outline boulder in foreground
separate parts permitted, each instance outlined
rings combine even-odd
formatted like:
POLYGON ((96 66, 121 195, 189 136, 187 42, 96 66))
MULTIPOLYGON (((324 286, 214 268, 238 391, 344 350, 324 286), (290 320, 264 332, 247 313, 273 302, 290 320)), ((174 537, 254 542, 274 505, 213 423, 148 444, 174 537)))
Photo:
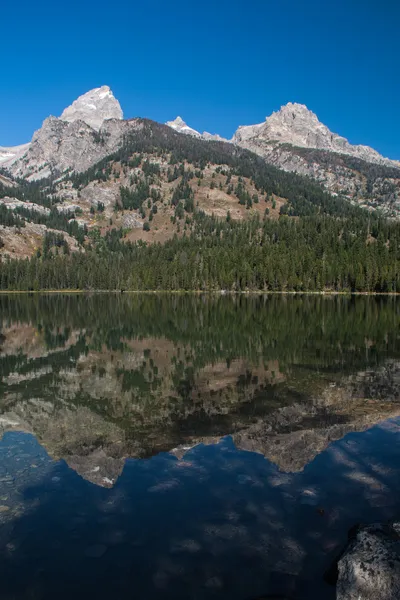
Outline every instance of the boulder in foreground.
POLYGON ((392 524, 375 524, 359 528, 354 537, 339 560, 338 565, 337 600, 398 600, 400 596, 400 523, 392 524))

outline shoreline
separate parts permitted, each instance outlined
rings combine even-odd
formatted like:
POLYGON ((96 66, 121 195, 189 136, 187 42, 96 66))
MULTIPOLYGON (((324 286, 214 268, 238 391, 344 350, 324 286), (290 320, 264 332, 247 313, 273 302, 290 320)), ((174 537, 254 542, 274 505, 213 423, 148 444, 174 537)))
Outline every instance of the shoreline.
POLYGON ((247 290, 230 291, 222 290, 106 290, 58 289, 40 290, 0 290, 0 295, 12 295, 33 294, 37 295, 54 294, 84 294, 88 295, 93 294, 161 294, 188 295, 218 295, 222 296, 251 295, 263 295, 261 296, 274 295, 292 296, 303 295, 328 296, 346 296, 350 297, 355 296, 400 296, 400 292, 369 292, 333 291, 291 291, 281 290, 277 291, 247 290))

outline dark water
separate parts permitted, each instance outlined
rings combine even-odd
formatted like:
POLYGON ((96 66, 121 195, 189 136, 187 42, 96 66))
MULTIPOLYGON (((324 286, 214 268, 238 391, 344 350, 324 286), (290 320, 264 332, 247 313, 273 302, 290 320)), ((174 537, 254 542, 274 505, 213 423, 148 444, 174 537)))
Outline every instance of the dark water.
POLYGON ((202 297, 118 295, 87 296, 0 296, 0 597, 8 600, 89 598, 142 599, 249 599, 276 594, 297 598, 334 598, 335 590, 324 583, 322 574, 345 543, 348 529, 356 523, 400 517, 400 302, 393 298, 251 297, 202 297))

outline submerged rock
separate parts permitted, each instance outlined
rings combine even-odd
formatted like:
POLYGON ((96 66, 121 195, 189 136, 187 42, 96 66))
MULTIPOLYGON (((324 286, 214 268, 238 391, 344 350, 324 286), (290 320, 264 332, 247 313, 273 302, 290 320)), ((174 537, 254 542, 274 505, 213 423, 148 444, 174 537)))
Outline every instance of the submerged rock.
POLYGON ((400 522, 392 525, 386 524, 375 524, 359 528, 345 550, 338 562, 337 600, 399 600, 400 593, 400 522))

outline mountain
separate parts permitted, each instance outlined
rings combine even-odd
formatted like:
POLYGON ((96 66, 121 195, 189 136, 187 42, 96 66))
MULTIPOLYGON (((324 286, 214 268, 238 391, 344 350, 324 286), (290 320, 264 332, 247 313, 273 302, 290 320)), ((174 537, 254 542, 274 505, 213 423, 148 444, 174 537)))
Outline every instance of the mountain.
POLYGON ((51 116, 45 119, 41 128, 34 133, 31 143, 23 146, 5 149, 3 165, 14 177, 32 180, 44 179, 68 170, 80 171, 85 170, 107 155, 113 152, 120 147, 122 138, 130 127, 129 121, 122 121, 123 115, 119 102, 115 98, 107 85, 92 90, 81 96, 64 110, 60 118, 51 116))
MULTIPOLYGON (((276 168, 252 152, 231 143, 209 141, 176 132, 170 127, 144 119, 129 121, 108 120, 105 124, 120 124, 129 128, 118 149, 83 172, 69 172, 55 180, 21 185, 0 190, 0 195, 40 204, 51 209, 49 215, 43 215, 17 204, 13 211, 0 203, 0 225, 13 229, 14 239, 25 222, 31 222, 67 233, 78 240, 80 252, 74 252, 63 236, 46 235, 30 261, 21 261, 16 269, 13 260, 0 262, 0 286, 4 289, 200 290, 321 291, 391 292, 400 290, 399 252, 400 248, 400 224, 353 206, 346 198, 333 196, 311 179, 276 168)), ((0 255, 23 257, 4 244, 0 233, 0 255)), ((390 169, 380 165, 371 165, 380 169, 390 169)), ((80 120, 67 126, 81 125, 80 120)))
POLYGON ((135 125, 135 121, 125 121, 118 119, 106 119, 98 131, 81 119, 69 122, 53 117, 48 117, 39 130, 35 132, 28 150, 8 167, 8 171, 15 177, 22 178, 32 181, 60 175, 69 170, 80 172, 84 171, 106 156, 111 154, 121 147, 123 138, 135 125))
POLYGON ((400 162, 385 158, 368 146, 352 145, 344 138, 332 132, 318 120, 317 116, 304 105, 289 103, 260 124, 239 127, 231 140, 234 144, 248 149, 256 153, 270 164, 289 172, 294 172, 313 179, 331 193, 345 197, 352 203, 371 209, 377 209, 389 216, 396 217, 400 214, 400 162))
POLYGON ((259 152, 263 145, 289 144, 298 147, 319 149, 337 153, 350 155, 369 162, 400 167, 400 161, 392 161, 382 156, 375 150, 367 146, 350 144, 347 139, 331 131, 319 121, 317 116, 304 105, 290 102, 274 113, 261 124, 246 126, 240 126, 232 138, 232 142, 259 152))
POLYGON ((22 264, 20 270, 1 262, 0 283, 6 289, 89 287, 93 289, 257 289, 391 291, 398 290, 397 241, 397 224, 379 218, 384 214, 397 218, 400 214, 400 170, 394 163, 370 162, 353 155, 320 148, 294 146, 285 140, 322 146, 327 143, 326 129, 304 106, 292 111, 292 122, 298 112, 300 125, 292 126, 286 106, 268 123, 238 130, 233 144, 201 135, 179 119, 165 125, 141 118, 126 120, 108 87, 89 91, 61 114, 65 118, 48 117, 25 151, 0 173, 0 257, 16 258, 33 257, 35 268, 22 264), (63 259, 56 271, 45 266, 54 254, 63 259), (173 258, 187 243, 190 248, 180 263, 173 258), (151 243, 162 243, 162 249, 153 257, 151 243), (78 253, 67 237, 77 240, 78 253), (200 260, 210 242, 210 251, 200 260), (97 270, 91 266, 100 257, 97 270))
MULTIPOLYGON (((50 165, 57 161, 59 168, 67 170, 72 163, 75 172, 68 171, 54 182, 44 179, 14 182, 0 179, 0 257, 21 258, 34 255, 46 242, 46 227, 50 230, 58 229, 66 239, 70 251, 75 251, 64 232, 78 239, 83 252, 88 233, 101 227, 103 233, 116 228, 123 230, 125 241, 164 242, 190 227, 185 222, 195 210, 222 219, 229 217, 237 222, 251 219, 257 215, 262 219, 267 208, 259 199, 256 187, 249 174, 244 172, 240 182, 234 170, 237 159, 250 153, 244 149, 239 151, 231 144, 210 143, 190 135, 181 135, 168 126, 142 119, 128 121, 107 120, 98 133, 80 120, 70 124, 50 116, 29 149, 30 166, 45 164, 39 175, 45 176, 51 173, 50 165), (104 135, 104 142, 98 142, 95 136, 104 135), (36 225, 41 225, 41 240, 36 225), (238 186, 239 199, 233 190, 238 186)), ((279 210, 286 201, 271 189, 268 211, 271 219, 279 219, 279 210)), ((275 169, 270 181, 277 177, 292 180, 294 176, 276 173, 275 169)), ((260 169, 269 169, 263 160, 253 155, 260 169)))
MULTIPOLYGON (((359 145, 352 145, 343 137, 330 131, 306 106, 295 103, 288 103, 260 124, 239 127, 231 141, 236 147, 240 146, 258 154, 268 163, 286 171, 309 177, 332 194, 342 196, 351 202, 370 209, 377 209, 389 216, 396 217, 400 212, 400 162, 387 159, 371 148, 359 145)), ((82 95, 63 111, 60 118, 48 117, 33 137, 31 143, 18 147, 0 149, 0 165, 14 177, 31 181, 53 178, 71 171, 84 172, 101 160, 119 150, 134 129, 141 126, 138 119, 124 120, 121 107, 108 86, 101 86, 82 95)), ((178 133, 202 140, 228 142, 218 135, 206 132, 202 134, 186 124, 180 116, 165 124, 178 133)))

